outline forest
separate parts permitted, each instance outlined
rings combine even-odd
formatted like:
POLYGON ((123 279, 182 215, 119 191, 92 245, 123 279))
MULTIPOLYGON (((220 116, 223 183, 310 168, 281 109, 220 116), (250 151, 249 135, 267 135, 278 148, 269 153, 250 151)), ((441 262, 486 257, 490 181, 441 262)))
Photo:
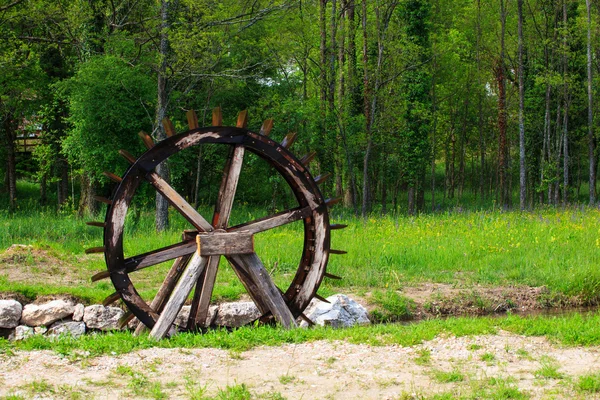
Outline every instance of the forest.
MULTIPOLYGON (((239 111, 248 110, 248 128, 258 130, 264 120, 274 118, 271 137, 280 142, 289 131, 298 133, 293 150, 298 157, 314 151, 311 174, 332 173, 331 178, 320 187, 327 197, 338 196, 356 215, 433 212, 454 207, 529 209, 543 205, 597 204, 598 77, 600 73, 600 2, 593 0, 236 0, 1 0, 0 5, 0 148, 3 207, 11 212, 24 206, 18 182, 33 182, 40 188, 35 207, 42 209, 68 209, 81 215, 97 211, 94 195, 108 196, 113 185, 103 171, 122 175, 129 165, 118 153, 121 148, 137 156, 146 150, 137 133, 145 130, 156 142, 164 139, 171 122, 176 132, 187 131, 186 112, 196 110, 200 126, 211 126, 212 109, 220 106, 225 125, 234 125, 239 111)), ((173 157, 157 171, 194 205, 209 203, 216 197, 226 154, 209 146, 173 157)), ((235 201, 276 208, 281 185, 258 163, 246 164, 245 194, 235 201), (251 177, 268 174, 264 183, 251 177)), ((139 204, 154 207, 154 192, 146 191, 139 204)), ((157 229, 167 225, 164 215, 157 200, 157 229)))

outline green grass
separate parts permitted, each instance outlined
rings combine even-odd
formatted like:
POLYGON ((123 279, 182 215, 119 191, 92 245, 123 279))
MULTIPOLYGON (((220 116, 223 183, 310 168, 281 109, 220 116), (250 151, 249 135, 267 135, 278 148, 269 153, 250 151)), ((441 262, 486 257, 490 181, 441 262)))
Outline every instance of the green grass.
POLYGON ((594 393, 600 393, 600 373, 594 373, 581 376, 576 384, 576 388, 581 392, 594 393))
POLYGON ((465 380, 464 374, 458 369, 455 369, 451 371, 441 371, 437 370, 433 372, 433 376, 435 380, 441 383, 450 383, 461 382, 465 380))
POLYGON ((238 351, 243 351, 258 346, 275 346, 287 343, 301 343, 319 340, 338 340, 377 346, 394 344, 404 346, 413 346, 432 339, 441 334, 460 336, 494 334, 500 329, 522 335, 535 336, 545 336, 549 339, 565 345, 600 345, 600 313, 583 316, 579 314, 556 317, 539 316, 531 317, 508 316, 502 319, 492 318, 457 318, 442 320, 431 320, 409 325, 385 324, 340 329, 324 328, 286 330, 271 326, 244 327, 231 332, 224 330, 213 330, 203 334, 184 333, 157 342, 144 335, 137 337, 128 332, 118 332, 96 335, 85 335, 79 338, 68 338, 51 339, 41 336, 33 336, 23 341, 11 342, 0 338, 0 353, 9 356, 16 350, 52 350, 65 356, 76 357, 84 352, 90 356, 96 356, 104 354, 120 354, 151 347, 180 348, 196 348, 213 347, 238 351))

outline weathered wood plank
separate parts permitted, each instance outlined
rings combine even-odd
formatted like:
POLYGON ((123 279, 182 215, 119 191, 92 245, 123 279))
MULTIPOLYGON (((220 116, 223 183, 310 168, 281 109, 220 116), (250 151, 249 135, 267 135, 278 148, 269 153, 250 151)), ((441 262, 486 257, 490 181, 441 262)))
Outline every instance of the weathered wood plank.
POLYGON ((268 306, 275 319, 285 328, 290 328, 298 326, 280 291, 275 285, 256 253, 251 254, 235 255, 230 257, 246 271, 256 285, 258 293, 254 293, 255 297, 260 297, 264 303, 268 306))
POLYGON ((204 232, 204 231, 209 232, 213 230, 213 226, 201 216, 194 207, 193 207, 163 179, 156 172, 151 172, 146 175, 146 179, 154 186, 156 190, 164 196, 169 202, 174 207, 197 229, 204 232))
POLYGON ((121 298, 120 293, 116 292, 108 296, 103 300, 102 305, 104 306, 108 306, 111 304, 112 304, 121 298))
POLYGON ((316 151, 312 151, 301 157, 300 161, 305 167, 309 165, 316 155, 316 151))
POLYGON ((340 202, 342 199, 341 195, 340 197, 330 198, 326 200, 325 199, 325 204, 329 207, 331 207, 336 204, 340 202))
POLYGON ((122 178, 111 172, 105 171, 104 170, 103 175, 104 175, 114 182, 116 183, 120 183, 122 180, 122 178))
POLYGON ((150 333, 151 337, 157 340, 162 339, 167 333, 171 327, 176 317, 188 296, 193 286, 202 272, 205 268, 209 258, 200 256, 196 251, 192 257, 182 274, 163 310, 150 333))
POLYGON ((288 149, 292 146, 295 141, 297 137, 297 133, 296 132, 292 132, 285 136, 284 140, 281 142, 281 146, 286 147, 284 148, 288 149))
POLYGON ((341 280, 342 278, 338 276, 334 275, 330 273, 325 272, 323 276, 331 279, 337 280, 341 280))
POLYGON ((172 122, 169 118, 164 118, 162 121, 163 126, 167 137, 171 137, 175 135, 176 133, 174 126, 172 122))
POLYGON ((106 249, 104 246, 99 246, 101 247, 95 247, 86 249, 85 252, 86 254, 103 253, 104 253, 106 249))
POLYGON ((103 228, 105 227, 105 223, 104 222, 96 221, 89 221, 85 223, 87 224, 85 225, 91 226, 103 228))
POLYGON ((245 231, 254 234, 278 227, 283 225, 310 217, 312 213, 311 207, 307 206, 302 208, 297 208, 280 212, 276 214, 235 226, 227 229, 228 232, 232 232, 245 231))
POLYGON ((273 127, 274 122, 273 119, 268 119, 264 121, 260 129, 259 134, 263 135, 264 136, 269 136, 270 133, 273 127))
POLYGON ((223 124, 221 108, 219 107, 215 107, 212 112, 212 126, 222 126, 223 124))
POLYGON ((254 252, 254 242, 252 233, 241 231, 239 232, 215 232, 207 234, 197 234, 197 240, 198 252, 203 256, 231 255, 236 254, 248 254, 254 252))
POLYGON ((123 149, 120 149, 118 152, 121 156, 131 164, 133 164, 136 162, 136 158, 130 153, 123 149))
POLYGON ((316 184, 318 185, 324 182, 331 177, 332 174, 330 173, 325 173, 318 176, 314 179, 316 184))
POLYGON ((244 111, 239 112, 238 117, 236 124, 236 127, 241 128, 245 128, 247 127, 248 117, 248 111, 246 110, 242 110, 244 111))
MULTIPOLYGON (((187 255, 176 259, 164 280, 156 295, 149 306, 156 312, 161 314, 167 301, 180 277, 191 257, 191 255, 187 255)), ((139 322, 135 330, 134 335, 140 335, 147 327, 141 322, 139 322)))
POLYGON ((325 298, 316 293, 315 292, 314 297, 321 301, 326 303, 330 303, 330 301, 329 301, 325 298))
POLYGON ((188 322, 188 329, 193 329, 198 326, 204 326, 206 322, 211 299, 216 279, 220 257, 219 255, 212 255, 209 259, 206 269, 201 279, 198 280, 196 287, 197 295, 195 293, 190 312, 190 316, 188 322))

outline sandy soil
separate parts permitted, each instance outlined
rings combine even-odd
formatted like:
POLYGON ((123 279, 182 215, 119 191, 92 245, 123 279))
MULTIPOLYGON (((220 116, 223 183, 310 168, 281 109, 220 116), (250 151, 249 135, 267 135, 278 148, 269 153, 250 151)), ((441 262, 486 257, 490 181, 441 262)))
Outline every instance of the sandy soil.
POLYGON ((560 347, 538 337, 527 337, 501 332, 497 335, 465 337, 440 337, 417 346, 407 347, 394 346, 378 347, 323 341, 269 348, 260 347, 239 354, 217 349, 150 349, 119 356, 87 357, 64 357, 48 351, 20 352, 0 357, 0 396, 21 395, 27 398, 142 398, 157 397, 162 393, 169 398, 189 398, 203 391, 205 395, 214 395, 228 386, 245 384, 250 392, 258 398, 319 399, 369 399, 428 398, 436 394, 450 393, 454 396, 479 394, 480 398, 488 398, 502 388, 516 388, 530 398, 594 398, 588 393, 581 393, 574 389, 580 375, 600 372, 600 347, 560 347), (546 365, 559 374, 552 379, 539 372, 546 365), (455 371, 456 379, 440 377, 440 372, 455 371), (444 380, 459 380, 445 384, 444 380))

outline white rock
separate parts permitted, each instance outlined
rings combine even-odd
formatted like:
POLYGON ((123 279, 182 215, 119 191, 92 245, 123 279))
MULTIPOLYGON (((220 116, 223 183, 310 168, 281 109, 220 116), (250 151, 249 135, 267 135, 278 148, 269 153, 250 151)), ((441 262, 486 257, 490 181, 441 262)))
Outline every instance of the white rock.
POLYGON ((52 337, 65 336, 78 337, 84 335, 86 330, 86 326, 84 322, 80 321, 58 321, 51 326, 48 330, 47 335, 52 337))
POLYGON ((16 300, 0 300, 0 328, 14 328, 18 326, 21 318, 21 314, 23 309, 22 305, 16 300))
MULTIPOLYGON (((365 308, 344 294, 336 294, 326 298, 330 303, 322 302, 314 298, 305 311, 304 314, 316 324, 323 326, 331 326, 335 328, 344 327, 349 327, 354 325, 369 324, 368 314, 365 308)), ((308 325, 305 321, 301 321, 300 326, 307 327, 308 325)))
POLYGON ((38 326, 33 328, 35 334, 38 335, 42 335, 46 333, 48 329, 46 326, 38 326))
MULTIPOLYGON (((185 329, 189 318, 190 310, 191 306, 183 306, 176 318, 174 324, 180 327, 185 329)), ((209 306, 209 308, 205 324, 207 325, 211 325, 214 319, 218 309, 218 306, 214 305, 215 306, 209 306)))
POLYGON ((29 337, 34 335, 34 329, 31 327, 24 325, 20 325, 15 328, 15 329, 14 333, 9 337, 9 340, 23 340, 29 337))
POLYGON ((83 319, 88 329, 113 330, 118 329, 118 320, 124 315, 124 311, 122 309, 114 307, 106 307, 102 305, 93 305, 91 306, 85 307, 83 319))
POLYGON ((261 313, 253 302, 234 302, 230 303, 224 303, 219 305, 214 324, 218 326, 235 327, 239 327, 247 324, 255 320, 261 316, 261 313))
POLYGON ((54 322, 72 316, 74 311, 75 306, 71 301, 61 300, 54 300, 43 304, 29 304, 24 307, 21 318, 21 323, 30 326, 48 326, 54 322))
POLYGON ((76 304, 74 308, 74 312, 72 318, 73 321, 82 321, 83 319, 84 311, 85 307, 84 304, 79 303, 77 304, 76 304))

